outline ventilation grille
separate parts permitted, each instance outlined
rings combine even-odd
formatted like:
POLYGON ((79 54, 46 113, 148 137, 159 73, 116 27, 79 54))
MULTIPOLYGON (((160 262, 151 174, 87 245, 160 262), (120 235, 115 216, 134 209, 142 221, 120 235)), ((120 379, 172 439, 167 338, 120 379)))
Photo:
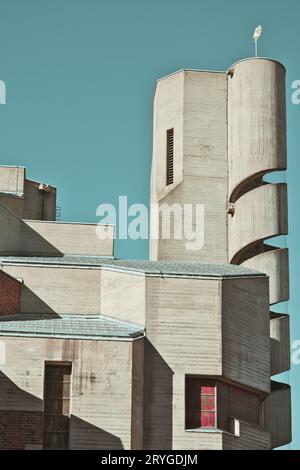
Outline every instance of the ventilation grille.
POLYGON ((173 184, 174 180, 174 128, 167 130, 167 165, 166 180, 166 184, 168 185, 173 184))

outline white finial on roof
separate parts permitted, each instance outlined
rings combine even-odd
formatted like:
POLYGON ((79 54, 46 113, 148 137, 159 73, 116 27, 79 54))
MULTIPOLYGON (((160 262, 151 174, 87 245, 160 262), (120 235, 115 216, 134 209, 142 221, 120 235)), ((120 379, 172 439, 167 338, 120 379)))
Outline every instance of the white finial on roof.
POLYGON ((259 26, 257 26, 254 32, 253 37, 255 44, 255 57, 259 56, 258 55, 258 40, 260 39, 262 32, 262 28, 260 24, 259 26))

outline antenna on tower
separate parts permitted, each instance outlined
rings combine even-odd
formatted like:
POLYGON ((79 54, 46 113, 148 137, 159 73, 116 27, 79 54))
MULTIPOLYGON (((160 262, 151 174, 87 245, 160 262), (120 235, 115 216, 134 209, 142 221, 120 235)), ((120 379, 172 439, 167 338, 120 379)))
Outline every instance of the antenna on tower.
POLYGON ((255 43, 255 57, 258 57, 258 41, 261 36, 262 32, 262 28, 260 24, 259 26, 257 26, 254 32, 253 38, 255 43))

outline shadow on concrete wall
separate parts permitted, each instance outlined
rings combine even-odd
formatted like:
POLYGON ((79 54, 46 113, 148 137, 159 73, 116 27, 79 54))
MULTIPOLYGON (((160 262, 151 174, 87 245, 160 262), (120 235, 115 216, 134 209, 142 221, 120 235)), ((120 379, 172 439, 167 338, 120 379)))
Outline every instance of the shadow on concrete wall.
MULTIPOLYGON (((60 257, 64 254, 54 246, 41 235, 31 227, 17 215, 13 211, 13 210, 6 205, 0 202, 0 209, 2 223, 4 229, 0 231, 0 254, 4 256, 47 256, 60 257), (15 236, 10 236, 11 232, 15 236)), ((0 196, 0 200, 1 202, 1 194, 0 196)))
MULTIPOLYGON (((15 450, 24 450, 25 446, 29 446, 33 445, 42 447, 43 443, 44 424, 43 401, 37 397, 23 390, 19 387, 6 375, 0 370, 0 450, 10 449, 15 450)), ((70 449, 121 450, 123 446, 120 438, 71 414, 70 421, 70 449)))
POLYGON ((20 256, 28 256, 32 255, 37 256, 45 256, 60 257, 64 254, 43 237, 31 227, 22 220, 21 223, 21 237, 20 256))
POLYGON ((146 366, 144 369, 144 448, 149 449, 172 450, 172 443, 173 411, 172 407, 173 393, 173 377, 174 373, 158 352, 146 338, 145 343, 145 362, 146 366))
POLYGON ((24 284, 23 283, 22 287, 21 308, 22 314, 31 313, 46 314, 59 317, 59 315, 35 293, 24 284))
POLYGON ((91 450, 95 449, 100 450, 120 450, 124 449, 121 439, 116 436, 97 427, 85 421, 84 421, 73 415, 71 415, 70 422, 70 427, 71 449, 91 450))
MULTIPOLYGON (((12 380, 0 370, 0 409, 4 410, 13 409, 18 410, 43 411, 42 400, 27 392, 18 387, 12 380)), ((24 372, 25 379, 26 381, 26 372, 24 372)))

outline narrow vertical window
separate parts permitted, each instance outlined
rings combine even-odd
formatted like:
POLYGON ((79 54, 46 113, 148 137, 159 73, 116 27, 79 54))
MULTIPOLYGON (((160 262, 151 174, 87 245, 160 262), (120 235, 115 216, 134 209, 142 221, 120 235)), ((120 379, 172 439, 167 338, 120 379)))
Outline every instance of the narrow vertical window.
POLYGON ((71 376, 72 368, 71 364, 61 363, 45 363, 44 386, 44 449, 68 449, 69 445, 69 432, 70 410, 71 384, 71 376))
POLYGON ((207 380, 190 377, 186 377, 186 429, 209 428, 215 428, 217 423, 216 416, 216 386, 214 381, 207 380))
POLYGON ((174 128, 167 130, 167 162, 166 181, 166 185, 168 185, 173 184, 174 180, 174 128))

